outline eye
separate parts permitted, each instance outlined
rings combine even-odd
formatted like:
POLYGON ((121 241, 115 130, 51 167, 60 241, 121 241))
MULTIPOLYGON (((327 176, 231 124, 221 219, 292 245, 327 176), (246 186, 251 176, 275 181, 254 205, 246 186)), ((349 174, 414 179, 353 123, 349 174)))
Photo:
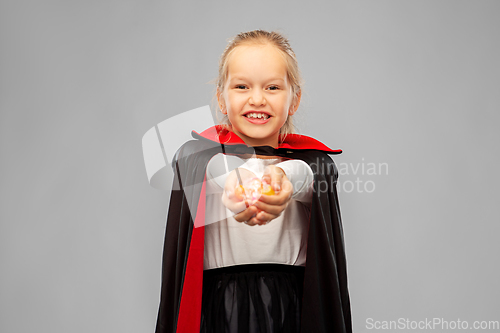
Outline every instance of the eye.
POLYGON ((267 89, 272 90, 279 90, 279 87, 277 86, 271 86, 267 89))
POLYGON ((244 85, 236 85, 235 88, 238 89, 244 89, 247 87, 244 85))

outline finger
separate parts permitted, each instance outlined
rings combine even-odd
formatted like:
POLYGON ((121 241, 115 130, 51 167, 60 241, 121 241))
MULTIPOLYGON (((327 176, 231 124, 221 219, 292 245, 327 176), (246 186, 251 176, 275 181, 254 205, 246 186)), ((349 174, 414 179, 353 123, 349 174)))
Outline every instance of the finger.
POLYGON ((270 214, 264 211, 261 211, 254 217, 255 221, 254 222, 260 225, 264 225, 268 223, 278 217, 280 215, 276 215, 270 214))
POLYGON ((244 203, 245 207, 247 208, 252 204, 249 204, 249 200, 248 200, 246 195, 244 192, 242 193, 243 199, 242 199, 236 195, 237 194, 231 191, 228 191, 227 194, 227 198, 233 202, 236 203, 244 203))
POLYGON ((250 207, 241 212, 241 213, 234 215, 234 219, 239 222, 241 222, 250 221, 254 215, 255 215, 258 213, 258 209, 254 206, 250 206, 250 207))
POLYGON ((276 167, 273 169, 274 171, 271 175, 271 185, 273 189, 276 193, 279 193, 281 189, 281 184, 283 179, 284 173, 282 169, 278 167, 276 167))
POLYGON ((244 223, 250 226, 260 225, 261 223, 254 217, 255 218, 251 218, 249 221, 245 222, 244 223))
POLYGON ((254 225, 262 225, 266 224, 267 221, 263 220, 261 220, 257 218, 258 214, 257 215, 250 219, 248 222, 254 225))
POLYGON ((277 168, 273 165, 269 165, 265 167, 262 179, 269 183, 271 183, 272 178, 272 174, 275 173, 275 168, 277 168))
POLYGON ((270 184, 273 189, 276 193, 280 191, 281 179, 284 175, 284 171, 280 168, 275 166, 276 165, 268 165, 264 171, 264 174, 262 178, 266 183, 270 184))
POLYGON ((286 192, 288 194, 293 194, 293 185, 286 176, 287 175, 284 175, 282 181, 282 191, 286 192))
POLYGON ((239 213, 243 211, 249 206, 247 202, 245 201, 240 201, 234 194, 228 193, 223 193, 222 198, 222 203, 231 211, 235 213, 239 213))
POLYGON ((259 198, 254 204, 261 203, 265 203, 269 205, 281 205, 287 202, 288 195, 285 193, 282 194, 281 191, 279 194, 271 195, 266 195, 262 194, 259 198))
POLYGON ((283 212, 287 205, 286 204, 276 205, 269 204, 259 201, 258 201, 253 205, 256 207, 260 210, 261 210, 276 217, 280 215, 283 212))
POLYGON ((264 195, 264 194, 260 196, 258 202, 261 202, 266 203, 272 205, 282 205, 286 203, 290 200, 293 193, 293 187, 290 191, 291 186, 291 182, 289 186, 285 184, 289 181, 283 183, 282 186, 282 190, 278 193, 274 195, 264 195))

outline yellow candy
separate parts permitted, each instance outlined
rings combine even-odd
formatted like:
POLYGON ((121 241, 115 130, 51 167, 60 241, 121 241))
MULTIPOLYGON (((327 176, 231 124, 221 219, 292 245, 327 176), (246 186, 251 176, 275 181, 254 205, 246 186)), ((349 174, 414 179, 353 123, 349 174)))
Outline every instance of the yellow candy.
POLYGON ((245 196, 245 187, 244 189, 243 185, 238 185, 235 190, 235 196, 240 200, 244 200, 245 196))
POLYGON ((275 195, 275 192, 271 186, 265 182, 262 182, 259 178, 254 178, 245 182, 245 186, 241 185, 237 185, 235 189, 235 195, 239 200, 243 200, 246 198, 253 200, 257 200, 261 194, 268 195, 275 195))
POLYGON ((263 183, 261 193, 265 195, 275 195, 275 192, 271 186, 272 185, 266 184, 268 183, 263 183))

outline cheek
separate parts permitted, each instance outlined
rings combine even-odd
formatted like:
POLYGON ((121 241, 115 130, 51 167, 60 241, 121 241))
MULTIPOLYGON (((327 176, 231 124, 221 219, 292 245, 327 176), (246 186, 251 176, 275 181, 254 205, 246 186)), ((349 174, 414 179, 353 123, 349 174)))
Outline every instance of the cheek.
POLYGON ((281 110, 283 114, 282 115, 283 117, 287 117, 289 109, 291 108, 291 105, 292 99, 286 96, 287 97, 283 97, 280 102, 280 110, 281 110))
POLYGON ((230 111, 230 104, 228 98, 225 96, 223 96, 222 101, 225 108, 225 110, 227 113, 229 109, 230 111))
POLYGON ((241 107, 245 104, 245 102, 244 98, 235 94, 236 95, 229 95, 227 99, 226 100, 226 104, 229 111, 231 111, 238 112, 241 107))
POLYGON ((292 105, 294 100, 294 96, 291 94, 290 94, 287 99, 287 104, 289 109, 292 105))

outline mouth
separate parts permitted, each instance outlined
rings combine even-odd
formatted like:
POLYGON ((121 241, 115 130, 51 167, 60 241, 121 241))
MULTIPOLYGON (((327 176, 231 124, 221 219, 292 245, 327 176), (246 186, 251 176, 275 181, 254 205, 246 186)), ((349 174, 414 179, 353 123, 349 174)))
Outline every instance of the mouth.
POLYGON ((263 118, 265 117, 257 118, 259 117, 255 118, 253 116, 247 117, 245 115, 245 119, 249 122, 253 124, 265 124, 270 121, 271 117, 263 118))
POLYGON ((250 120, 267 120, 272 117, 271 116, 269 113, 261 111, 248 111, 250 112, 246 112, 243 116, 250 120))

